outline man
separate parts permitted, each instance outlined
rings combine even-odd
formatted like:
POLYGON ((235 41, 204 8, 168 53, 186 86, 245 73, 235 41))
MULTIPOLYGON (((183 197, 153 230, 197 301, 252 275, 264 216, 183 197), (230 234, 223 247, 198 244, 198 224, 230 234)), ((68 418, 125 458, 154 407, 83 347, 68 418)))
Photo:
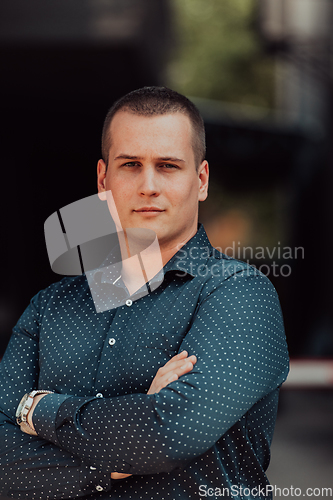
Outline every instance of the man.
MULTIPOLYGON (((124 259, 121 274, 114 281, 100 280, 100 286, 110 294, 119 289, 124 299, 118 307, 99 313, 95 310, 86 277, 66 278, 36 295, 18 323, 1 364, 0 423, 1 493, 16 498, 48 499, 59 498, 184 499, 225 496, 236 498, 271 498, 265 473, 269 462, 269 449, 276 416, 279 387, 288 375, 288 358, 279 303, 274 289, 268 279, 243 263, 224 256, 212 248, 202 226, 198 226, 198 202, 207 198, 208 166, 206 161, 203 122, 195 106, 183 96, 166 88, 148 87, 128 94, 112 107, 105 121, 102 141, 103 159, 98 162, 97 176, 99 196, 111 191, 118 215, 118 230, 140 228, 156 232, 165 273, 163 283, 143 296, 137 295, 140 285, 134 270, 124 259), (45 392, 32 396, 26 423, 21 423, 22 433, 15 420, 16 408, 22 396, 35 388, 45 392)), ((153 276, 146 276, 147 285, 153 281, 153 276)))

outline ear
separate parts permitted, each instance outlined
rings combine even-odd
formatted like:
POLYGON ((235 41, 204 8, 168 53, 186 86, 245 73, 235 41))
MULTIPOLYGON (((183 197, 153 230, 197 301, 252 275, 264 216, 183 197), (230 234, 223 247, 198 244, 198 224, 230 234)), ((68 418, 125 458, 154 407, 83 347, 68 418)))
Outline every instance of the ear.
POLYGON ((198 171, 199 185, 198 201, 203 201, 207 198, 208 194, 209 172, 209 168, 208 163, 205 159, 201 164, 198 171))
POLYGON ((98 195, 100 200, 106 200, 106 190, 105 186, 106 170, 106 165, 104 161, 105 160, 100 159, 98 162, 97 167, 97 181, 98 195))

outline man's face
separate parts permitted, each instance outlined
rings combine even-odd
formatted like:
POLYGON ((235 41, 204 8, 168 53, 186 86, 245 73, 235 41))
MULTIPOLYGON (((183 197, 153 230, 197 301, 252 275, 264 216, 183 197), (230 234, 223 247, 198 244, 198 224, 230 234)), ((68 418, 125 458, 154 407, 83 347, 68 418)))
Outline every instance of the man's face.
POLYGON ((122 229, 137 227, 155 230, 162 251, 184 244, 197 232, 198 202, 206 199, 208 184, 208 165, 206 161, 202 162, 198 170, 196 168, 192 143, 192 124, 186 115, 178 113, 148 117, 136 115, 126 111, 118 111, 111 122, 111 146, 109 153, 107 170, 103 160, 98 161, 98 192, 111 191, 116 205, 122 229))

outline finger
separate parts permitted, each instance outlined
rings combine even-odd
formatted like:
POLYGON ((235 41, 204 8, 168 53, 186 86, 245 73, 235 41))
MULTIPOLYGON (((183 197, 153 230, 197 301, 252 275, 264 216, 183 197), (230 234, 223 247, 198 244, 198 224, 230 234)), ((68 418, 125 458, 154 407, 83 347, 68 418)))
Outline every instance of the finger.
POLYGON ((188 352, 185 350, 177 354, 168 360, 168 362, 163 366, 167 366, 171 364, 176 361, 187 358, 188 356, 188 352))
POLYGON ((190 362, 194 365, 197 361, 197 357, 194 355, 189 356, 186 360, 186 363, 190 362))
POLYGON ((168 374, 171 374, 175 372, 179 375, 180 375, 183 370, 192 369, 193 365, 197 362, 197 359, 195 355, 190 356, 184 359, 178 359, 172 360, 158 370, 158 376, 164 376, 168 374))
POLYGON ((157 372, 159 376, 162 376, 184 365, 184 360, 192 362, 194 365, 196 361, 196 357, 193 355, 189 357, 188 356, 188 352, 184 351, 183 352, 171 358, 166 364, 159 368, 158 372, 157 372))
POLYGON ((131 474, 127 474, 114 472, 112 473, 111 474, 111 479, 121 479, 131 476, 131 474))
POLYGON ((192 370, 197 360, 196 356, 193 355, 185 360, 185 361, 186 362, 177 364, 172 371, 172 374, 177 374, 178 377, 192 370))
POLYGON ((170 383, 174 381, 178 380, 178 378, 184 375, 192 370, 194 365, 198 361, 195 355, 188 356, 187 351, 183 351, 172 358, 162 367, 158 370, 147 393, 148 395, 158 393, 161 389, 166 387, 170 383))
POLYGON ((184 375, 192 370, 197 360, 196 356, 191 356, 193 357, 187 359, 185 363, 183 359, 174 364, 172 368, 170 368, 167 372, 163 374, 159 374, 157 381, 156 380, 159 390, 167 385, 172 382, 178 380, 178 378, 184 375))

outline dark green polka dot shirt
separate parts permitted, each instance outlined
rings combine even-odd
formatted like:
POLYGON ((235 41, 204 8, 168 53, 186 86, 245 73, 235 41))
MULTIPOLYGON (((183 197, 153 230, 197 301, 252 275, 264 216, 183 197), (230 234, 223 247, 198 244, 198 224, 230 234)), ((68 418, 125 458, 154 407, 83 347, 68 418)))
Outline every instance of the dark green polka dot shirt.
POLYGON ((0 366, 0 494, 23 499, 67 499, 72 498, 139 500, 184 500, 204 497, 215 498, 230 495, 235 499, 271 498, 265 473, 269 463, 269 450, 275 423, 279 389, 288 374, 288 355, 278 297, 270 281, 253 267, 223 255, 212 248, 201 225, 196 235, 165 265, 163 283, 143 297, 130 297, 119 279, 116 284, 102 280, 95 286, 100 286, 103 294, 123 293, 121 306, 97 313, 85 275, 63 279, 37 294, 18 322, 0 366), (147 395, 147 391, 158 369, 178 352, 185 349, 199 359, 192 371, 153 395, 147 395), (35 409, 34 422, 39 437, 30 436, 21 432, 15 421, 15 413, 18 403, 24 394, 36 388, 51 390, 55 393, 45 396, 35 409), (111 471, 133 474, 126 479, 111 480, 111 471))

